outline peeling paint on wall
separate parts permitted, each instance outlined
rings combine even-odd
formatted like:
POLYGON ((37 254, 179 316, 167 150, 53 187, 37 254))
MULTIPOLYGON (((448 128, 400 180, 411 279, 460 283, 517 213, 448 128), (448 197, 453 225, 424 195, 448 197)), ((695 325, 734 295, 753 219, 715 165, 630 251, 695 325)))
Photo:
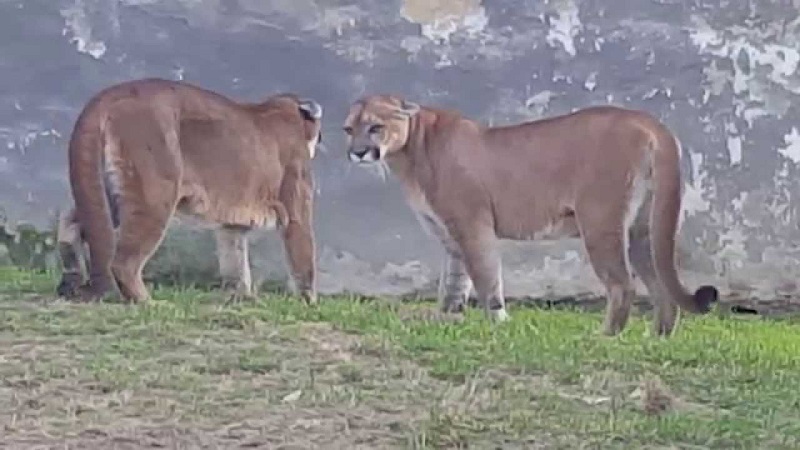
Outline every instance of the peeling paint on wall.
POLYGON ((438 47, 435 51, 439 57, 434 67, 439 68, 452 66, 457 63, 451 59, 451 55, 448 50, 451 37, 458 31, 469 39, 480 38, 488 20, 480 0, 404 0, 400 12, 402 18, 421 26, 420 36, 408 36, 403 39, 401 45, 412 56, 417 54, 427 45, 431 43, 438 47))
POLYGON ((421 25, 421 35, 438 43, 446 43, 452 34, 459 30, 463 30, 469 33, 479 32, 485 28, 488 20, 484 9, 481 5, 481 0, 404 0, 400 13, 405 18, 410 21, 421 25))
POLYGON ((579 10, 575 0, 553 0, 548 2, 553 6, 554 13, 549 19, 549 29, 546 38, 549 45, 554 46, 560 45, 563 50, 569 55, 573 57, 577 54, 574 40, 583 27, 579 17, 579 10))
MULTIPOLYGON (((391 177, 386 182, 348 165, 341 152, 340 124, 349 102, 368 91, 399 92, 421 102, 455 108, 494 126, 563 113, 591 104, 611 103, 650 111, 675 131, 683 145, 681 165, 686 179, 681 217, 680 262, 688 286, 713 280, 725 288, 766 296, 798 289, 791 281, 800 277, 798 215, 800 211, 800 112, 796 106, 800 91, 800 23, 797 6, 778 0, 729 3, 726 8, 708 8, 708 1, 644 2, 633 0, 566 0, 489 2, 478 0, 414 0, 327 2, 319 0, 114 0, 53 0, 49 2, 5 2, 0 8, 9 36, 0 45, 19 70, 3 71, 5 91, 0 97, 4 119, 0 139, 0 203, 15 217, 45 224, 55 207, 68 199, 65 147, 74 119, 89 96, 110 83, 134 77, 157 76, 192 81, 238 98, 253 99, 278 90, 294 90, 319 99, 326 106, 325 147, 330 150, 313 162, 319 189, 317 212, 322 290, 393 294, 432 288, 438 272, 440 248, 421 232, 391 177)), ((578 243, 564 242, 551 245, 503 243, 504 273, 510 295, 572 294, 600 289, 578 243)), ((254 241, 257 272, 264 276, 280 272, 281 250, 274 238, 254 241)))
POLYGON ((96 59, 100 59, 106 53, 106 46, 104 42, 93 37, 90 21, 87 15, 85 2, 82 0, 75 0, 72 5, 61 10, 61 14, 64 19, 65 25, 62 34, 70 36, 69 41, 75 45, 78 52, 86 54, 96 59))
POLYGON ((795 164, 800 163, 800 133, 796 127, 792 126, 790 132, 783 136, 783 140, 785 145, 778 149, 779 153, 790 160, 795 164))
POLYGON ((751 127, 756 118, 771 115, 780 117, 785 114, 791 103, 791 97, 777 94, 771 87, 778 85, 789 94, 800 94, 800 79, 797 74, 800 52, 797 48, 797 34, 799 23, 797 19, 787 24, 785 21, 733 26, 715 30, 702 16, 692 15, 693 28, 689 30, 691 39, 701 54, 710 55, 726 62, 724 69, 717 60, 705 70, 711 84, 710 89, 706 95, 718 95, 728 86, 738 98, 734 99, 736 114, 744 118, 751 127))

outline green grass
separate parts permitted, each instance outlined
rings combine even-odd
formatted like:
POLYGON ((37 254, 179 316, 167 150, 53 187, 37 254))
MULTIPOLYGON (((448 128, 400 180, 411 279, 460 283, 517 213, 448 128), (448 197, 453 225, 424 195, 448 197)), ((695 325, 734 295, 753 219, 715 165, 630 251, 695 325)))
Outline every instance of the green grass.
POLYGON ((272 297, 253 304, 223 306, 221 293, 161 288, 153 292, 155 300, 143 307, 114 304, 74 305, 48 300, 53 284, 52 277, 4 269, 0 277, 0 371, 6 391, 0 390, 0 418, 16 424, 6 428, 7 439, 31 439, 37 428, 87 445, 86 429, 102 430, 103 436, 119 436, 121 422, 139 431, 135 439, 177 439, 156 433, 164 420, 187 433, 185 439, 221 439, 218 430, 248 423, 241 439, 276 439, 332 448, 583 448, 800 448, 800 326, 793 320, 746 320, 715 315, 682 319, 676 336, 664 341, 646 335, 647 320, 636 317, 621 336, 608 339, 597 334, 602 319, 598 314, 511 308, 512 321, 495 326, 484 319, 480 311, 470 311, 462 324, 427 319, 430 306, 324 298, 319 306, 310 309, 294 298, 272 297), (663 412, 649 411, 664 401, 663 412))

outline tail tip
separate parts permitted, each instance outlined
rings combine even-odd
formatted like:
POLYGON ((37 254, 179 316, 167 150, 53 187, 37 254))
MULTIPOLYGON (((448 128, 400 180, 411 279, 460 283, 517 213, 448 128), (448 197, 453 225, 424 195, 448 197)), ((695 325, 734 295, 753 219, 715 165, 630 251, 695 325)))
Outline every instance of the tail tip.
POLYGON ((706 313, 710 311, 712 305, 719 301, 719 292, 714 286, 708 285, 703 285, 696 290, 693 296, 700 313, 706 313))

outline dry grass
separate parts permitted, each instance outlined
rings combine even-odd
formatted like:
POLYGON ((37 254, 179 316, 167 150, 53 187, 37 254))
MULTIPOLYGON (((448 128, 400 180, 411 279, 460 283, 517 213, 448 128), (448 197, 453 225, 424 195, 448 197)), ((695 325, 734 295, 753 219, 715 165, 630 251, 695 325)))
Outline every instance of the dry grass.
POLYGON ((431 311, 429 305, 405 305, 325 299, 318 308, 308 308, 292 298, 268 298, 256 304, 223 306, 224 295, 198 291, 157 290, 152 304, 133 307, 115 304, 76 305, 52 300, 52 278, 10 271, 0 276, 0 448, 236 448, 335 449, 372 448, 798 448, 800 444, 800 334, 792 321, 757 321, 715 316, 684 321, 678 335, 666 342, 642 335, 646 324, 638 318, 620 338, 606 339, 597 335, 598 314, 516 309, 511 322, 497 327, 483 320, 480 312, 471 311, 463 322, 431 311))
MULTIPOLYGON (((242 329, 182 330, 107 329, 96 334, 75 333, 39 337, 3 334, 0 343, 2 359, 0 395, 0 423, 5 424, 0 444, 15 447, 63 448, 65 443, 78 448, 226 448, 237 447, 276 448, 385 448, 404 444, 414 432, 413 427, 426 417, 427 411, 419 398, 431 398, 448 384, 428 377, 424 370, 405 360, 392 358, 383 348, 363 344, 362 340, 318 323, 300 323, 271 327, 255 325, 242 329)), ((73 314, 78 307, 54 303, 48 307, 53 318, 73 314)))

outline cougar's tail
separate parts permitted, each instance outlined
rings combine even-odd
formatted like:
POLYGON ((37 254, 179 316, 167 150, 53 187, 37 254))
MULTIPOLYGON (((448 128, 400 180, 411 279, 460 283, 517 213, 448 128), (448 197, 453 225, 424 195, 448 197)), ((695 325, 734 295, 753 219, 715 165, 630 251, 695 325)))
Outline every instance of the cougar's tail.
POLYGON ((682 285, 678 277, 675 265, 675 238, 681 206, 681 180, 679 162, 680 147, 675 138, 667 129, 660 127, 652 143, 651 154, 654 186, 653 199, 649 225, 654 266, 663 287, 675 303, 689 312, 701 314, 709 311, 712 303, 718 300, 718 291, 714 286, 706 285, 697 289, 694 294, 688 293, 682 285))
POLYGON ((76 122, 70 139, 68 153, 70 183, 75 203, 77 219, 84 234, 84 238, 89 248, 89 275, 90 289, 96 292, 104 292, 113 286, 112 276, 110 266, 114 251, 114 235, 111 212, 107 196, 103 173, 105 137, 106 114, 97 107, 95 102, 90 102, 84 109, 76 122))

